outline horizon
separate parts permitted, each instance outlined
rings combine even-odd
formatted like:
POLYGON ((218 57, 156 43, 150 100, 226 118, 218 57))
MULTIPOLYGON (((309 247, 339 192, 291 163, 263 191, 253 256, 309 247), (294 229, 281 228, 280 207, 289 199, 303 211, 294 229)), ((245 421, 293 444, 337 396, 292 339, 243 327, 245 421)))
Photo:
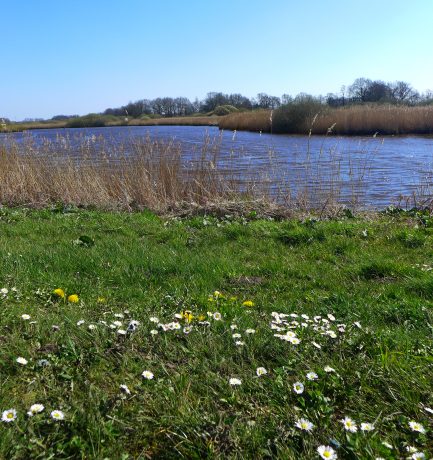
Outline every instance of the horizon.
POLYGON ((42 5, 0 0, 1 24, 5 43, 2 56, 7 69, 0 78, 0 116, 16 121, 28 118, 50 118, 57 115, 99 113, 110 107, 119 107, 131 101, 161 97, 181 97, 204 99, 208 92, 239 93, 251 98, 262 92, 279 97, 283 94, 295 95, 302 92, 317 95, 340 92, 342 86, 349 86, 357 78, 363 77, 388 82, 399 80, 406 81, 421 93, 433 89, 433 63, 427 59, 433 35, 430 25, 433 5, 426 0, 420 0, 410 9, 403 0, 375 2, 368 0, 351 12, 343 0, 313 1, 306 6, 282 0, 275 0, 265 7, 258 1, 239 0, 234 4, 224 0, 216 4, 203 4, 195 0, 180 5, 173 0, 167 0, 149 6, 138 0, 132 0, 121 6, 113 1, 96 0, 90 5, 82 0, 70 5, 47 0, 42 5))

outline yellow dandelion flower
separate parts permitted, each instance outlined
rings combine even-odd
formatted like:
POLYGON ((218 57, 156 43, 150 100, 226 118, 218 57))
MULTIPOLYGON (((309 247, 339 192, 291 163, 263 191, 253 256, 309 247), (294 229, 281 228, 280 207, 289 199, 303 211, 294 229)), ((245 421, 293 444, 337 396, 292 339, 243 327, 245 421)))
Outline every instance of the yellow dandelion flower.
POLYGON ((67 299, 68 301, 69 302, 74 303, 78 303, 79 299, 79 296, 76 294, 71 294, 73 295, 69 295, 67 299))
POLYGON ((106 298, 104 297, 98 297, 97 299, 97 303, 106 303, 106 298))
POLYGON ((250 300, 247 300, 243 302, 242 305, 249 308, 254 306, 254 302, 250 300))
POLYGON ((54 294, 59 297, 62 298, 66 297, 65 296, 65 293, 63 289, 59 288, 58 288, 54 290, 53 293, 54 294))

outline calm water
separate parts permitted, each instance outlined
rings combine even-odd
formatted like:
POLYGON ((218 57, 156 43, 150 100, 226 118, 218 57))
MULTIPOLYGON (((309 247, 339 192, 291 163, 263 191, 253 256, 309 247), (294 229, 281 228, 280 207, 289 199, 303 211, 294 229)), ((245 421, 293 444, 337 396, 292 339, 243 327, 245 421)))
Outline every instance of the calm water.
POLYGON ((272 193, 284 196, 289 189, 294 196, 307 186, 311 189, 329 191, 342 202, 349 203, 355 198, 365 207, 382 208, 391 204, 396 204, 401 196, 407 197, 420 192, 420 186, 433 183, 433 138, 423 137, 333 137, 317 136, 313 137, 263 134, 244 132, 219 131, 217 127, 145 126, 139 127, 125 127, 37 130, 26 133, 0 134, 0 142, 8 142, 11 138, 20 143, 31 137, 35 145, 49 141, 61 147, 61 136, 68 136, 73 141, 78 138, 94 144, 106 139, 116 152, 116 146, 145 137, 173 140, 183 145, 185 166, 200 151, 206 138, 212 144, 219 144, 218 167, 230 169, 242 181, 253 177, 267 183, 272 193))

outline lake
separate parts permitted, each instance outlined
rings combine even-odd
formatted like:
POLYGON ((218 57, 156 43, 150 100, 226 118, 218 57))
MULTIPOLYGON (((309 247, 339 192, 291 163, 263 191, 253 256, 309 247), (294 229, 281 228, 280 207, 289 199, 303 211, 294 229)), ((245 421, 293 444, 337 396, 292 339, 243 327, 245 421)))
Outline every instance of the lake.
POLYGON ((96 149, 99 143, 111 145, 111 155, 116 155, 116 147, 147 137, 178 141, 183 147, 185 167, 199 155, 204 143, 217 149, 216 168, 230 169, 240 182, 255 180, 267 185, 272 194, 281 197, 289 190, 292 195, 300 194, 307 188, 332 193, 341 203, 350 204, 356 203, 365 208, 380 208, 399 203, 403 205, 414 194, 429 196, 429 189, 433 176, 433 137, 354 137, 275 135, 246 132, 219 131, 217 127, 187 126, 133 126, 125 127, 35 130, 24 133, 0 134, 0 143, 14 142, 23 145, 30 140, 34 146, 49 144, 60 152, 65 136, 71 142, 91 142, 96 149))

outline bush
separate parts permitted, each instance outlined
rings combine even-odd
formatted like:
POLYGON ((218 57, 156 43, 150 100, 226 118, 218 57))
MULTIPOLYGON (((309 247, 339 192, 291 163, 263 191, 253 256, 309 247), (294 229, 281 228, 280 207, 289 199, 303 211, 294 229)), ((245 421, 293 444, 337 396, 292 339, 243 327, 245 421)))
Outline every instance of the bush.
POLYGON ((222 116, 227 115, 231 113, 238 112, 238 109, 235 107, 231 105, 220 105, 222 106, 217 106, 212 113, 214 115, 222 116))

